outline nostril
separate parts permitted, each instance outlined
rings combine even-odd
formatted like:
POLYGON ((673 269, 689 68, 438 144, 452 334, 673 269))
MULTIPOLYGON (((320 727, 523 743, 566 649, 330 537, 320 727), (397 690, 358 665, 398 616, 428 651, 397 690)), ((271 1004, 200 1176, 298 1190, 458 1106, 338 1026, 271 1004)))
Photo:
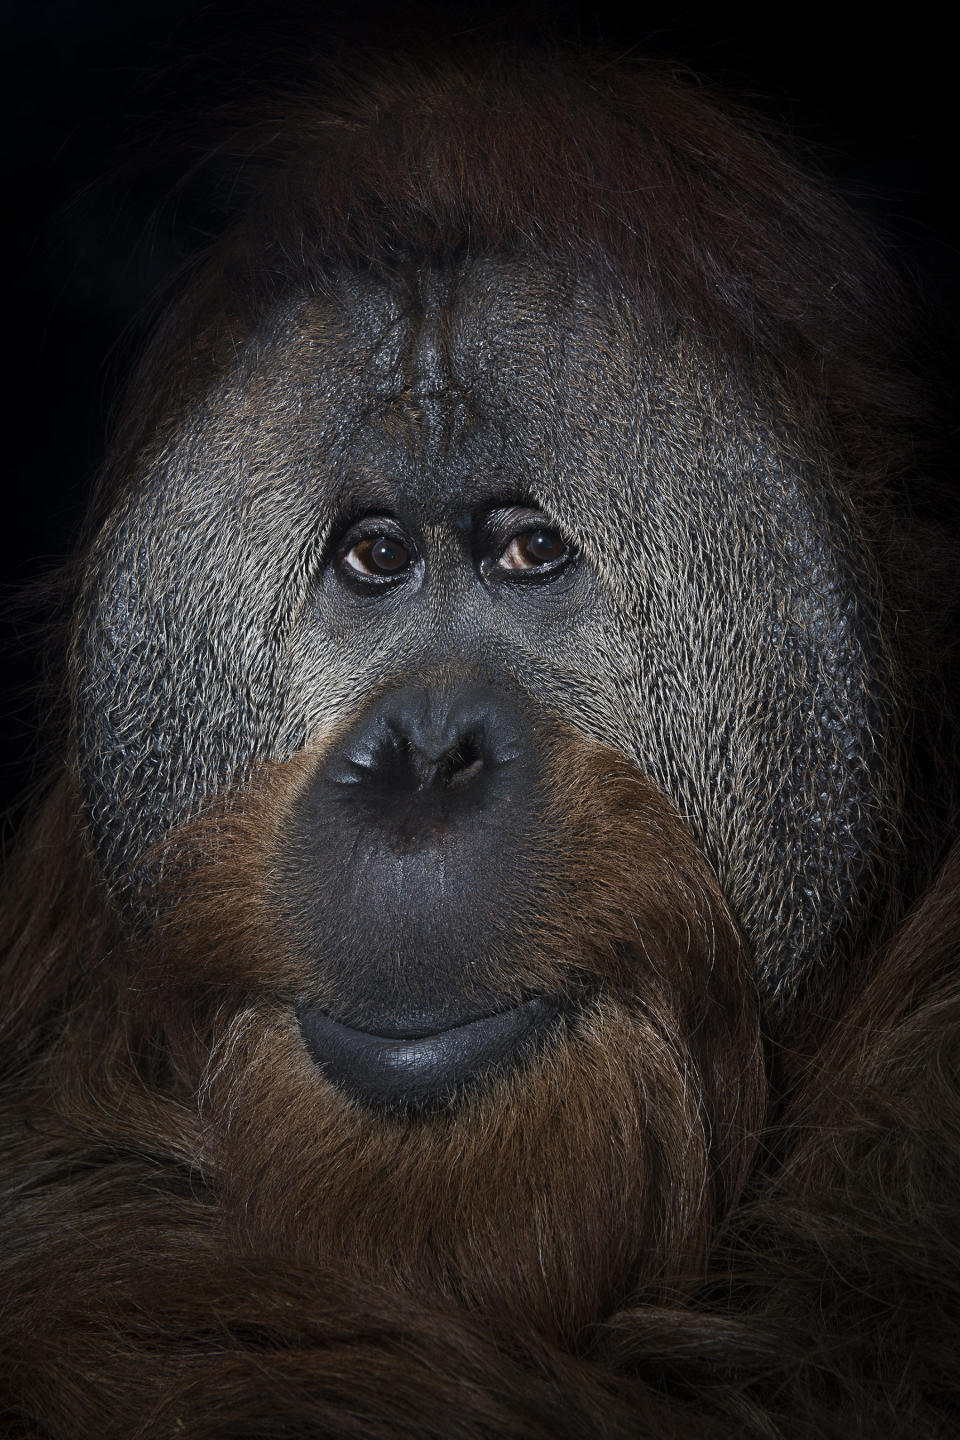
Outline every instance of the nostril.
POLYGON ((482 748, 475 736, 468 735, 456 744, 441 760, 437 768, 437 776, 434 783, 449 788, 460 788, 467 785, 478 775, 484 764, 482 748))
POLYGON ((439 798, 468 790, 472 800, 499 782, 504 768, 523 758, 527 752, 523 715, 507 696, 470 690, 451 698, 413 689, 388 693, 370 712, 364 720, 334 747, 325 765, 325 779, 339 786, 359 787, 366 796, 415 793, 439 798))
POLYGON ((444 753, 435 759, 426 754, 411 740, 406 741, 407 762, 415 778, 418 789, 452 789, 465 787, 479 774, 484 764, 482 748, 476 736, 468 735, 459 740, 444 753))

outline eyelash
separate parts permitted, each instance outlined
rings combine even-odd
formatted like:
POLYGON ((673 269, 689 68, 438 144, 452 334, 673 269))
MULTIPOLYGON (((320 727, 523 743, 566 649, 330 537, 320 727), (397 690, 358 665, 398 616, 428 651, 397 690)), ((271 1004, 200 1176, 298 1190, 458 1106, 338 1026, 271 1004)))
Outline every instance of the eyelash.
MULTIPOLYGON (((479 532, 486 552, 479 564, 484 578, 496 577, 522 583, 535 582, 556 574, 567 566, 575 552, 546 517, 535 514, 525 515, 521 524, 515 512, 506 511, 490 520, 479 532)), ((350 582, 362 586, 385 586, 399 583, 416 566, 418 550, 404 535, 401 527, 386 517, 371 517, 350 527, 338 550, 337 568, 350 582)))

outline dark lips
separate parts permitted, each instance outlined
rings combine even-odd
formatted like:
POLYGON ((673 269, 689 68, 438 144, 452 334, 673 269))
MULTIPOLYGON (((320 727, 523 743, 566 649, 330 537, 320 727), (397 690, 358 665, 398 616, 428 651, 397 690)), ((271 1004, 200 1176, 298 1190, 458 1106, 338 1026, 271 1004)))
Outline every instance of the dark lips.
POLYGON ((301 1005, 297 1013, 303 1039, 312 1058, 345 1092, 367 1103, 384 1106, 425 1108, 437 1104, 485 1070, 516 1059, 540 1035, 559 1012, 558 1000, 540 995, 511 1009, 434 1032, 403 1037, 384 1037, 348 1027, 336 1021, 315 1006, 301 1005))

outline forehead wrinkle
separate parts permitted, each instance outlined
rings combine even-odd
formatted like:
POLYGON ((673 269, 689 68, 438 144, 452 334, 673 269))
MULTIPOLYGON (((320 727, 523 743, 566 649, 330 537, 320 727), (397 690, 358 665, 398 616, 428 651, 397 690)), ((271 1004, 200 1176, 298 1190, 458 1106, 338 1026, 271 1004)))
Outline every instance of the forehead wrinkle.
MULTIPOLYGON (((376 512, 407 504, 425 518, 441 510, 457 519, 496 498, 503 503, 534 503, 552 513, 556 507, 543 502, 554 491, 557 450, 571 386, 566 332, 560 316, 571 317, 572 282, 545 290, 542 282, 528 294, 528 275, 521 266, 490 258, 450 267, 405 267, 388 278, 367 276, 358 281, 365 321, 363 342, 347 360, 359 380, 370 380, 365 396, 355 395, 357 409, 347 452, 352 451, 352 473, 342 488, 346 504, 376 512)), ((602 318, 587 286, 577 315, 580 350, 592 336, 591 356, 602 346, 602 318)))
POLYGON ((380 303, 390 311, 382 332, 382 342, 367 360, 377 376, 376 401, 368 419, 415 461, 434 463, 442 461, 452 445, 469 431, 473 422, 469 391, 455 377, 451 351, 451 337, 455 331, 463 278, 459 268, 424 264, 401 269, 383 291, 380 303))

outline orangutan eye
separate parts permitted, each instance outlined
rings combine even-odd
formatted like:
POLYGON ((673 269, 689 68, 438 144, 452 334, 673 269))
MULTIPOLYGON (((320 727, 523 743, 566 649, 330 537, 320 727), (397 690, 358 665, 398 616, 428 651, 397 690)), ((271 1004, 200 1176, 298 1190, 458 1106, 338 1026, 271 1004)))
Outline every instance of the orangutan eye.
POLYGON ((342 550, 339 563, 342 572, 352 579, 374 583, 400 578, 411 568, 414 558, 413 548, 395 532, 371 528, 364 534, 357 537, 342 550))
POLYGON ((520 532, 511 537, 497 558, 498 570, 510 572, 527 572, 536 571, 542 573, 559 570, 569 559, 572 553, 570 547, 557 532, 546 527, 540 527, 520 532))

